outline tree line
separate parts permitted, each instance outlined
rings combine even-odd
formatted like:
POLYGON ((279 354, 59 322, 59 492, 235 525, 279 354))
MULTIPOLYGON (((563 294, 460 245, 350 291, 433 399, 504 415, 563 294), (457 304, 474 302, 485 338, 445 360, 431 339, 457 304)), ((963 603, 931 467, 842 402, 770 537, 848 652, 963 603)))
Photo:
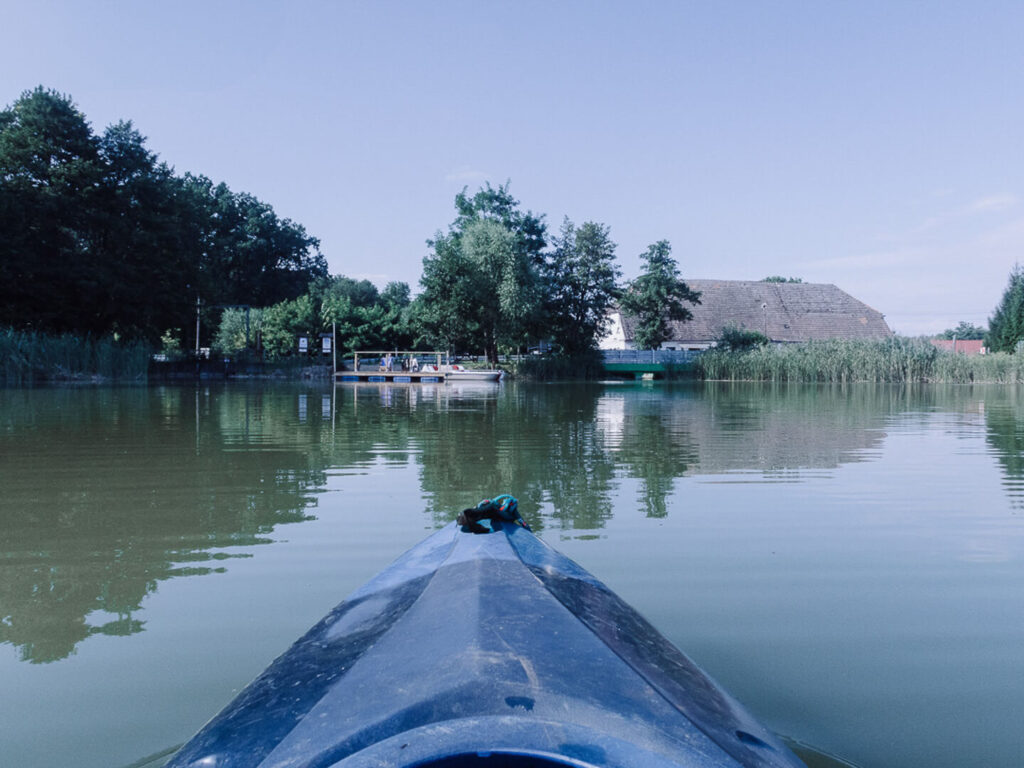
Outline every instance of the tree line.
POLYGON ((457 194, 453 224, 427 241, 419 295, 414 301, 407 283, 391 283, 381 291, 367 281, 329 275, 319 242, 298 223, 280 218, 269 204, 198 174, 179 174, 146 146, 145 139, 130 121, 117 122, 97 134, 69 96, 41 86, 25 92, 0 114, 0 326, 23 332, 141 340, 179 350, 201 343, 232 352, 256 347, 273 358, 293 352, 296 334, 339 330, 339 346, 346 348, 425 346, 485 354, 494 361, 499 351, 525 348, 544 340, 557 352, 573 356, 593 351, 610 308, 617 302, 641 318, 638 343, 657 347, 666 332, 666 319, 687 319, 686 303, 700 300, 683 282, 667 241, 655 242, 644 255, 645 274, 622 286, 609 226, 590 221, 577 226, 567 217, 556 234, 549 234, 544 216, 522 210, 505 185, 457 194), (194 338, 197 306, 202 339, 194 338))
POLYGON ((327 266, 317 241, 300 224, 278 217, 270 205, 201 175, 178 174, 146 147, 144 138, 130 121, 119 122, 96 134, 69 96, 40 87, 26 92, 0 115, 0 325, 22 330, 156 341, 169 330, 182 335, 193 317, 198 297, 210 313, 216 305, 239 304, 266 306, 302 295, 313 280, 327 278, 327 266))
MULTIPOLYGON (((485 354, 493 362, 500 351, 524 350, 542 343, 571 358, 592 352, 614 305, 636 318, 635 346, 654 349, 669 337, 669 321, 685 321, 700 297, 683 281, 667 240, 654 241, 641 256, 642 272, 636 279, 623 283, 608 225, 590 220, 578 226, 566 216, 556 233, 549 232, 545 216, 522 209, 505 184, 456 195, 454 221, 429 239, 417 298, 406 283, 389 283, 382 291, 367 281, 329 275, 319 241, 296 222, 279 217, 269 204, 198 174, 176 172, 151 151, 130 121, 119 121, 97 134, 69 96, 38 86, 0 112, 0 326, 23 332, 116 337, 181 349, 193 346, 196 305, 201 313, 202 344, 231 352, 258 347, 272 358, 294 352, 296 335, 338 330, 341 349, 430 347, 485 354)), ((987 330, 964 323, 943 335, 970 338, 984 335, 991 351, 1015 351, 1024 336, 1024 272, 1016 266, 987 330)), ((799 278, 768 276, 770 282, 800 282, 799 278)))
POLYGON ((339 349, 433 348, 482 354, 495 363, 500 352, 524 351, 540 346, 572 359, 594 353, 613 305, 638 317, 636 340, 640 346, 655 348, 670 336, 668 321, 692 317, 686 305, 699 302, 699 295, 685 284, 667 241, 656 241, 642 255, 642 275, 623 285, 609 226, 591 221, 576 226, 567 216, 556 234, 549 235, 544 216, 522 210, 506 184, 495 187, 487 184, 472 195, 465 189, 455 196, 455 221, 426 242, 430 251, 424 259, 420 294, 413 300, 407 283, 391 283, 380 293, 371 283, 341 276, 315 280, 305 295, 248 315, 248 332, 242 329, 247 319, 240 310, 226 311, 217 336, 217 348, 233 353, 250 346, 256 322, 264 351, 274 357, 286 353, 298 334, 337 333, 339 349))

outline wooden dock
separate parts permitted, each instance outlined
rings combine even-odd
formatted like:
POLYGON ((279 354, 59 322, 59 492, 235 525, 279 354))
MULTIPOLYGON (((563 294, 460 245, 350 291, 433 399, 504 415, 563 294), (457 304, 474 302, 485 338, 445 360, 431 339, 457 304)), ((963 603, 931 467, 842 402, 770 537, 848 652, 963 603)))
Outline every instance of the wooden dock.
POLYGON ((445 351, 399 350, 384 350, 382 351, 355 351, 351 353, 352 361, 352 370, 335 370, 335 380, 342 382, 403 383, 445 383, 448 357, 445 351), (401 362, 409 363, 414 358, 420 366, 415 370, 401 368, 401 362), (360 366, 360 356, 365 360, 369 358, 379 362, 360 366), (388 370, 380 370, 387 365, 388 370))

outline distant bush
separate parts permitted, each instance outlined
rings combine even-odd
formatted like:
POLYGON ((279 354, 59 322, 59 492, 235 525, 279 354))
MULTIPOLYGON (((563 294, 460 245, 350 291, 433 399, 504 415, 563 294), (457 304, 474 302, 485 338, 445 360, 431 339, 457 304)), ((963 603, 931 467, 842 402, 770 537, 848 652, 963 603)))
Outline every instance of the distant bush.
POLYGON ((973 356, 941 351, 925 339, 914 339, 898 336, 880 340, 832 340, 772 346, 760 346, 744 351, 712 349, 699 356, 696 365, 698 375, 708 380, 749 380, 815 382, 944 382, 956 383, 979 382, 1024 383, 1024 355, 995 354, 973 356))
POLYGON ((762 346, 769 343, 768 337, 757 331, 729 326, 724 328, 722 334, 718 340, 718 348, 734 351, 746 351, 758 346, 762 346))

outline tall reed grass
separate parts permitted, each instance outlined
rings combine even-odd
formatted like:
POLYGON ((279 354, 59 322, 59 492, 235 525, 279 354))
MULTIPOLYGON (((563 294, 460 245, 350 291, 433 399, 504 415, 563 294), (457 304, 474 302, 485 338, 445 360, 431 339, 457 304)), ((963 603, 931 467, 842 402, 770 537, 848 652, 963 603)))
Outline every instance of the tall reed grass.
POLYGON ((512 363, 509 367, 510 373, 514 376, 537 381, 551 381, 601 378, 604 374, 603 359, 597 351, 591 351, 571 356, 557 355, 529 356, 512 363))
POLYGON ((973 357, 939 350, 925 339, 901 337, 897 336, 882 340, 829 340, 798 344, 761 346, 749 351, 708 350, 696 360, 697 375, 709 380, 795 381, 804 382, 937 382, 960 383, 979 382, 1024 383, 1024 356, 999 353, 973 357))
POLYGON ((145 380, 151 351, 143 342, 119 342, 112 338, 93 338, 68 334, 56 335, 0 328, 0 381, 9 387, 49 381, 86 381, 92 379, 117 380, 145 380))

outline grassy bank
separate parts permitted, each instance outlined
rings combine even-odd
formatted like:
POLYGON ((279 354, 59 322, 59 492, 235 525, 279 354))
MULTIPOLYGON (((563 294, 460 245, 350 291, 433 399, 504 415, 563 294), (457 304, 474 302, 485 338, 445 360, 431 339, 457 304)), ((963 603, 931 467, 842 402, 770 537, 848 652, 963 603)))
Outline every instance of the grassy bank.
POLYGON ((145 380, 150 351, 146 345, 138 342, 122 343, 110 338, 95 339, 68 334, 56 335, 0 329, 0 383, 9 386, 58 381, 121 380, 145 380))
POLYGON ((696 360, 697 374, 707 380, 737 380, 815 382, 936 382, 959 383, 981 382, 1012 383, 1024 382, 1024 356, 1001 353, 972 357, 940 351, 925 339, 893 338, 875 341, 834 340, 801 344, 758 347, 748 351, 709 350, 696 360))

